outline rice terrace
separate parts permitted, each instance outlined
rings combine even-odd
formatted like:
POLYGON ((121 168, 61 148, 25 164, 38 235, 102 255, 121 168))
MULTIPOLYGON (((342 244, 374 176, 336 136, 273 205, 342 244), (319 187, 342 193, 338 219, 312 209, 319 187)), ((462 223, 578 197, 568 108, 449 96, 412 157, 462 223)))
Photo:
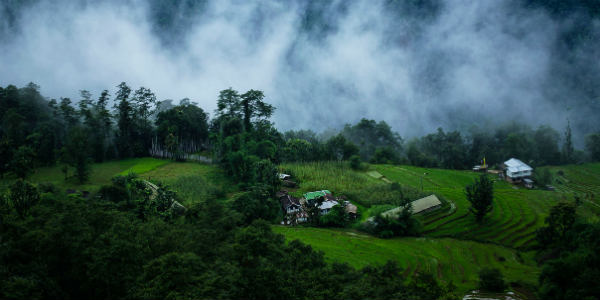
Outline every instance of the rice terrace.
POLYGON ((600 0, 247 0, 26 0, 0 0, 0 299, 237 299, 260 300, 296 299, 527 300, 600 299, 600 96, 600 0))

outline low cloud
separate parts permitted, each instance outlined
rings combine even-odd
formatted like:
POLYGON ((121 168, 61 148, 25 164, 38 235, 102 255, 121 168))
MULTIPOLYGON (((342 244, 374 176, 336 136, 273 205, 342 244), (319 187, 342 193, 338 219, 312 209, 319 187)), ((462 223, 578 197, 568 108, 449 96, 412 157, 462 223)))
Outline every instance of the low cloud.
MULTIPOLYGON (((563 77, 583 69, 590 78, 599 79, 600 64, 591 56, 598 53, 597 41, 592 39, 567 51, 557 46, 567 21, 556 20, 540 9, 526 8, 514 1, 443 1, 427 10, 414 12, 411 7, 364 1, 336 1, 320 5, 316 11, 301 1, 213 1, 193 7, 185 16, 192 21, 175 23, 178 30, 158 31, 149 1, 106 1, 98 3, 63 1, 38 1, 20 10, 12 24, 0 23, 0 85, 14 84, 22 86, 31 81, 40 85, 42 94, 51 97, 71 97, 76 100, 79 89, 87 89, 98 95, 102 89, 114 90, 118 83, 125 81, 134 88, 141 86, 150 87, 160 99, 181 99, 187 96, 211 113, 215 108, 218 91, 230 87, 242 91, 253 88, 265 91, 267 100, 278 107, 274 120, 281 130, 307 128, 318 131, 339 127, 364 117, 385 121, 404 136, 420 135, 440 127, 463 130, 474 124, 497 124, 517 120, 536 126, 543 123, 562 129, 568 119, 591 118, 580 122, 581 128, 598 130, 598 121, 590 114, 599 111, 596 90, 582 92, 580 86, 566 82, 563 77), (181 34, 181 38, 168 38, 170 34, 181 34)), ((599 26, 593 24, 590 36, 597 36, 599 26)))

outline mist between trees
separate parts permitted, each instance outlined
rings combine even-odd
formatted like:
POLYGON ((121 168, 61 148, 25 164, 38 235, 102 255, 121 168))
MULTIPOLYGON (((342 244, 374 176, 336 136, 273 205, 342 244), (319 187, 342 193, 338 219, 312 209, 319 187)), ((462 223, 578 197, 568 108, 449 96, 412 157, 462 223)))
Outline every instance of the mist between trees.
POLYGON ((195 158, 199 160, 227 163, 226 153, 238 151, 242 146, 259 159, 270 159, 273 163, 336 160, 348 160, 354 155, 358 155, 362 161, 376 163, 410 164, 418 166, 458 169, 468 169, 485 158, 490 166, 498 165, 510 157, 516 157, 533 166, 553 165, 600 160, 600 133, 587 133, 585 149, 574 149, 570 125, 560 131, 548 126, 533 128, 515 121, 490 129, 473 126, 466 132, 438 130, 422 137, 405 140, 385 122, 365 119, 355 124, 348 124, 339 131, 327 130, 319 133, 309 130, 278 131, 269 119, 277 108, 264 102, 264 94, 254 89, 241 94, 232 89, 223 90, 217 97, 218 108, 213 117, 191 100, 183 98, 177 106, 170 101, 158 101, 152 90, 142 87, 133 91, 125 82, 117 86, 113 97, 107 89, 96 98, 86 91, 81 91, 80 98, 75 100, 64 98, 48 100, 39 93, 39 87, 32 83, 21 89, 11 85, 0 89, 0 121, 2 125, 0 140, 0 174, 11 172, 20 177, 25 177, 34 167, 61 164, 65 166, 65 177, 71 172, 82 181, 86 181, 87 163, 114 159, 154 155, 174 159, 195 158), (251 134, 256 138, 254 142, 247 140, 238 133, 251 134))

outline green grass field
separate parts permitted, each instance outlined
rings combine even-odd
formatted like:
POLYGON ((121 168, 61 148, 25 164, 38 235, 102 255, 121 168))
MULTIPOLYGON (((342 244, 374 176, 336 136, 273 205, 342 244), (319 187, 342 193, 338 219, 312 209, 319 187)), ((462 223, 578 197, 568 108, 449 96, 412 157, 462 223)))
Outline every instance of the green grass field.
POLYGON ((418 271, 431 273, 440 280, 445 282, 452 281, 461 292, 466 292, 476 286, 478 281, 477 272, 483 267, 494 267, 500 269, 508 281, 513 282, 520 281, 530 284, 535 284, 539 271, 532 258, 533 253, 521 253, 513 249, 495 245, 447 238, 407 238, 379 239, 354 230, 299 227, 274 226, 273 230, 284 235, 289 240, 298 239, 310 245, 316 250, 323 251, 327 260, 332 261, 345 262, 358 268, 368 265, 380 265, 389 260, 397 261, 404 270, 404 274, 408 276, 418 271))
POLYGON ((600 221, 600 163, 593 163, 593 164, 558 166, 549 167, 554 177, 553 186, 559 191, 567 194, 578 195, 582 201, 582 209, 580 209, 581 214, 591 221, 600 221))
POLYGON ((162 183, 168 185, 175 191, 182 200, 184 205, 202 201, 204 198, 219 195, 224 198, 237 191, 235 183, 231 182, 221 169, 214 165, 210 165, 194 162, 170 162, 150 171, 140 174, 140 177, 155 183, 162 183))
MULTIPOLYGON (((380 211, 381 206, 398 205, 398 193, 390 190, 390 182, 396 182, 409 189, 405 195, 414 200, 422 195, 436 194, 454 205, 444 205, 441 209, 418 217, 422 222, 425 235, 432 237, 451 237, 488 242, 510 247, 532 246, 535 231, 543 225, 550 208, 557 203, 565 200, 572 201, 574 193, 587 194, 590 201, 584 201, 579 210, 581 215, 588 219, 595 220, 600 212, 598 195, 593 200, 591 194, 600 195, 600 164, 591 164, 575 166, 562 166, 564 176, 557 176, 564 184, 558 186, 555 192, 536 189, 530 190, 514 186, 504 181, 496 180, 494 187, 495 197, 494 208, 482 224, 477 224, 469 211, 470 204, 465 197, 465 186, 472 183, 480 174, 474 172, 389 165, 372 165, 368 171, 357 171, 350 169, 346 163, 338 162, 317 162, 319 163, 286 164, 280 165, 280 170, 293 174, 299 182, 299 188, 292 191, 293 196, 301 196, 304 192, 326 189, 330 190, 337 196, 344 195, 358 205, 362 221, 370 216, 372 211, 380 211)), ((559 169, 552 169, 555 174, 559 169)))
MULTIPOLYGON (((441 210, 427 215, 422 218, 426 235, 434 237, 454 237, 495 243, 506 246, 515 247, 528 246, 532 244, 536 230, 543 225, 550 208, 560 201, 572 199, 572 193, 562 190, 555 191, 533 190, 528 190, 521 187, 516 187, 504 181, 497 180, 494 185, 495 198, 493 211, 487 216, 483 224, 477 224, 469 211, 470 204, 466 199, 464 192, 464 187, 472 182, 479 174, 469 171, 460 171, 422 168, 406 166, 376 165, 372 167, 390 180, 404 185, 417 186, 425 191, 438 194, 455 203, 457 209, 453 212, 441 210)), ((599 172, 576 178, 569 173, 565 173, 573 186, 600 186, 600 170, 593 164, 581 166, 573 166, 573 172, 590 168, 599 172), (581 181, 584 177, 588 181, 581 181)), ((587 203, 579 209, 584 216, 587 203)))
MULTIPOLYGON (((133 172, 141 177, 154 183, 164 183, 177 191, 184 205, 200 201, 205 197, 221 193, 223 197, 236 191, 235 184, 229 181, 221 169, 216 166, 193 162, 174 162, 169 160, 157 159, 147 157, 91 164, 91 175, 89 181, 80 185, 74 178, 65 179, 65 175, 61 170, 60 166, 46 167, 37 169, 26 179, 36 183, 51 183, 64 190, 68 189, 95 192, 103 185, 110 184, 113 177, 119 175, 126 175, 133 172)), ((4 189, 15 179, 7 177, 0 181, 0 190, 4 189)), ((72 175, 72 168, 68 175, 72 175)))
POLYGON ((434 193, 448 202, 441 209, 418 216, 424 228, 424 238, 401 238, 384 240, 350 229, 334 229, 274 226, 274 230, 285 235, 288 240, 298 239, 324 252, 327 260, 346 262, 358 268, 370 264, 381 264, 390 259, 398 261, 408 275, 418 270, 427 270, 443 281, 452 280, 463 293, 476 287, 478 270, 483 266, 498 267, 509 281, 535 284, 540 270, 532 260, 533 253, 521 251, 534 243, 535 231, 543 225, 551 207, 561 201, 573 201, 576 194, 583 200, 578 208, 579 215, 589 220, 597 220, 600 213, 600 164, 592 164, 549 167, 554 175, 556 192, 537 189, 530 190, 515 186, 497 179, 494 184, 494 208, 481 225, 476 223, 469 211, 470 204, 465 197, 465 186, 472 183, 480 174, 474 172, 389 165, 372 165, 368 171, 353 171, 345 163, 330 162, 324 163, 286 164, 280 166, 280 170, 292 173, 301 185, 293 192, 298 196, 307 191, 329 189, 337 195, 344 195, 357 204, 362 215, 360 221, 365 219, 373 212, 392 207, 395 203, 387 193, 391 181, 417 191, 413 196, 418 194, 427 195, 434 193))
MULTIPOLYGON (((90 179, 85 184, 80 184, 73 178, 65 179, 65 175, 61 170, 60 166, 45 167, 36 169, 26 180, 38 183, 51 183, 62 189, 70 189, 91 191, 92 192, 97 190, 103 185, 110 184, 111 178, 119 174, 124 175, 132 171, 136 172, 154 169, 161 165, 169 163, 169 161, 150 158, 136 158, 123 160, 92 164, 90 179)), ((10 184, 15 179, 8 177, 0 181, 3 186, 10 184)), ((68 175, 73 175, 74 170, 70 167, 68 175)))

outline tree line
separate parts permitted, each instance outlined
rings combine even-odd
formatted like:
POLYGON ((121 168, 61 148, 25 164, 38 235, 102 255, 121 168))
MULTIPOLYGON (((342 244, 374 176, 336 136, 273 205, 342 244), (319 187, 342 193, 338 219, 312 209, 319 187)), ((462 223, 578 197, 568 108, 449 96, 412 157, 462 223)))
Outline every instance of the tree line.
POLYGON ((39 93, 39 86, 32 83, 20 89, 12 85, 0 89, 0 172, 0 176, 10 172, 23 179, 36 167, 61 164, 66 177, 74 177, 82 183, 89 177, 89 163, 123 158, 148 156, 153 138, 157 137, 165 149, 177 153, 182 145, 197 145, 192 148, 195 152, 206 148, 208 137, 208 114, 187 99, 182 100, 179 105, 174 106, 168 101, 157 102, 156 97, 150 89, 142 87, 134 91, 124 82, 118 85, 113 98, 107 90, 102 91, 98 98, 94 99, 90 92, 82 90, 76 104, 70 98, 52 99, 48 100, 39 93))
POLYGON ((173 105, 171 100, 158 101, 150 89, 143 87, 134 90, 123 82, 117 86, 113 97, 106 89, 96 98, 83 89, 75 102, 69 98, 47 99, 40 94, 38 85, 31 83, 21 89, 11 85, 0 88, 0 176, 10 172, 21 178, 26 177, 35 167, 62 164, 66 177, 73 177, 83 182, 89 177, 89 163, 117 159, 146 156, 157 153, 173 159, 183 158, 185 154, 207 151, 220 162, 239 169, 230 172, 240 179, 248 179, 247 170, 253 160, 268 160, 275 164, 282 162, 299 162, 333 160, 351 160, 375 163, 399 163, 453 169, 468 169, 485 158, 489 163, 498 164, 511 157, 516 157, 533 166, 552 165, 600 160, 600 132, 588 134, 585 140, 585 151, 574 149, 570 125, 561 133, 546 125, 534 129, 524 124, 512 123, 489 130, 474 128, 465 133, 440 129, 422 137, 405 140, 385 122, 363 119, 354 125, 348 124, 338 132, 328 131, 318 134, 310 130, 279 132, 269 119, 276 108, 265 102, 263 92, 255 90, 240 93, 230 88, 220 92, 217 101, 217 109, 213 118, 189 99, 182 99, 178 105, 173 105))

